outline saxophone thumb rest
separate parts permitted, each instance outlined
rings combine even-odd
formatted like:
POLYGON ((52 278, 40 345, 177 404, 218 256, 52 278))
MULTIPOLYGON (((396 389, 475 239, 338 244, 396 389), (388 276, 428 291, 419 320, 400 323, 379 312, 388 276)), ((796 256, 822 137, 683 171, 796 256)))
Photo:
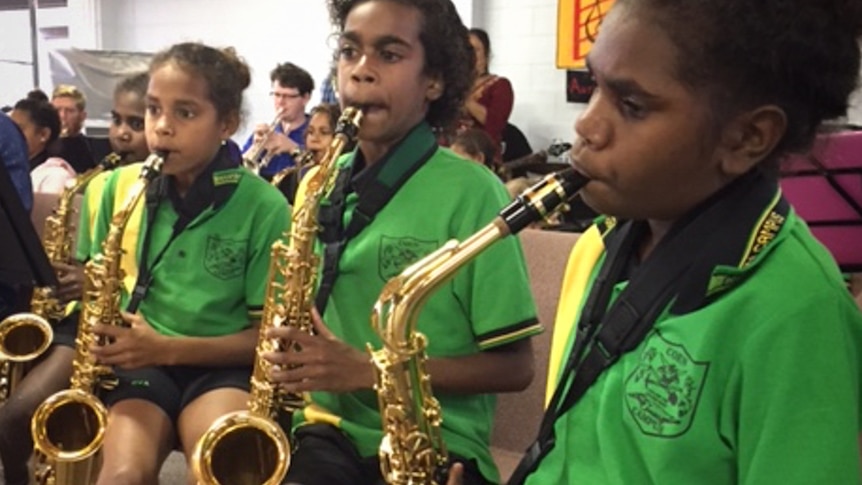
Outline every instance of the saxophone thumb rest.
POLYGON ((575 196, 590 180, 586 177, 572 168, 568 168, 557 172, 550 174, 523 192, 512 202, 500 211, 496 222, 502 222, 507 229, 509 234, 517 233, 530 224, 550 215, 564 203, 575 196))

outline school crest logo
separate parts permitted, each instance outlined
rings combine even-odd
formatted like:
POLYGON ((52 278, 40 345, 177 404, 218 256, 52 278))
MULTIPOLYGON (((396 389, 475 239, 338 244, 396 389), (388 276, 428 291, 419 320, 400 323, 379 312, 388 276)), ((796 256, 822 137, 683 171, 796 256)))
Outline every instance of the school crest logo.
POLYGON ((379 261, 378 266, 380 277, 385 281, 399 274, 408 266, 434 250, 438 247, 437 241, 426 241, 417 239, 410 237, 396 237, 382 236, 380 241, 379 252, 379 261))
POLYGON ((238 277, 243 273, 245 266, 245 249, 247 245, 247 240, 234 240, 215 235, 210 235, 207 240, 204 261, 205 269, 212 275, 222 280, 226 280, 238 277))
POLYGON ((665 340, 658 332, 654 332, 649 339, 638 366, 627 378, 625 388, 625 397, 627 408, 642 432, 648 435, 669 438, 681 436, 689 429, 693 420, 709 368, 709 363, 695 361, 683 346, 665 340))

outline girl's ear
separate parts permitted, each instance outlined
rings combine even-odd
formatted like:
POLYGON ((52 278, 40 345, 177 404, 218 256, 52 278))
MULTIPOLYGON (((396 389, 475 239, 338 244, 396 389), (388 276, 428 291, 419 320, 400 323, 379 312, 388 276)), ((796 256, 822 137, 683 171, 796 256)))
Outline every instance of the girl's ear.
POLYGON ((43 127, 38 130, 37 136, 39 140, 43 143, 47 143, 50 138, 51 134, 51 130, 47 127, 43 127))
POLYGON ((744 174, 767 158, 782 139, 787 127, 786 115, 782 109, 774 105, 765 105, 741 114, 729 123, 724 130, 721 142, 721 168, 724 173, 735 176, 744 174))
POLYGON ((430 79, 426 93, 426 98, 430 101, 434 101, 438 99, 442 96, 445 87, 445 83, 439 75, 436 75, 430 79))
POLYGON ((234 112, 227 115, 221 122, 220 134, 222 141, 226 141, 229 138, 235 133, 239 126, 239 112, 234 112))

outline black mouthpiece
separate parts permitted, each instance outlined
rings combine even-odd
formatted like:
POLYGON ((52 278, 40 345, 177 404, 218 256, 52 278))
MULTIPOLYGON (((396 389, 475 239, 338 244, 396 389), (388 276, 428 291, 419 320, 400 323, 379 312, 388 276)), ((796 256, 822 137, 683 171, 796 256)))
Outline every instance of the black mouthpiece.
POLYGON ((337 122, 336 125, 335 133, 344 135, 349 140, 354 140, 358 134, 360 122, 364 112, 358 107, 351 106, 346 108, 345 108, 337 122))
POLYGON ((561 205, 573 197, 590 180, 570 167, 559 172, 550 174, 534 185, 526 190, 500 212, 499 216, 508 227, 511 234, 515 234, 528 225, 550 215, 561 205))

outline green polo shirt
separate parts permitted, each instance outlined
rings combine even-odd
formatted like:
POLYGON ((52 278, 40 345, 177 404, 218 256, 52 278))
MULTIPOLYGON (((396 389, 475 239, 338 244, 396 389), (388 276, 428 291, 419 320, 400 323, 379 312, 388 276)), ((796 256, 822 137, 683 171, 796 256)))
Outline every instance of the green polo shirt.
MULTIPOLYGON (((365 350, 367 342, 375 349, 381 348, 381 341, 371 326, 369 317, 385 283, 415 261, 453 239, 462 241, 489 223, 509 201, 505 188, 487 168, 463 160, 448 150, 437 147, 433 134, 426 124, 420 124, 385 159, 353 177, 353 190, 345 198, 344 226, 349 226, 359 199, 371 192, 371 179, 391 183, 397 173, 412 172, 407 180, 364 230, 349 240, 339 261, 338 273, 323 319, 335 335, 357 348, 365 350)), ((417 330, 427 336, 429 357, 453 357, 472 354, 536 334, 541 331, 530 291, 523 254, 517 238, 506 238, 494 244, 463 268, 427 300, 418 318, 417 330)), ((449 451, 477 460, 484 476, 493 481, 500 480, 488 449, 496 398, 490 394, 454 395, 437 393, 443 416, 442 435, 449 451)), ((376 456, 383 435, 377 397, 372 390, 353 393, 312 393, 313 404, 305 410, 304 418, 311 422, 329 422, 340 426, 352 440, 362 456, 376 456)), ((338 161, 341 170, 351 170, 358 154, 354 152, 338 161)))
MULTIPOLYGON (((849 295, 832 257, 812 236, 806 225, 791 210, 783 221, 762 207, 750 208, 763 213, 757 225, 735 233, 718 225, 714 236, 731 246, 747 248, 743 256, 729 254, 736 264, 717 264, 709 277, 703 304, 688 312, 665 312, 641 344, 604 372, 575 405, 555 421, 556 444, 525 483, 537 485, 556 483, 600 485, 605 484, 859 484, 860 472, 857 438, 860 427, 860 371, 862 364, 862 317, 849 295)), ((572 350, 575 322, 606 255, 603 237, 595 227, 581 237, 573 250, 564 281, 549 365, 549 396, 561 381, 560 371, 572 350)), ((614 287, 614 299, 626 286, 625 280, 614 287)))
MULTIPOLYGON (((167 335, 198 336, 217 336, 235 333, 249 326, 249 322, 260 318, 268 272, 271 246, 289 227, 289 209, 279 191, 260 179, 218 157, 190 188, 186 198, 181 201, 171 189, 170 177, 160 176, 149 187, 148 197, 159 201, 153 214, 148 203, 129 223, 130 230, 139 236, 133 239, 123 238, 124 249, 135 254, 138 268, 144 260, 151 269, 153 280, 138 310, 156 330, 167 335), (172 239, 172 233, 180 211, 190 211, 194 214, 187 226, 172 239), (143 238, 146 233, 150 239, 148 254, 142 259, 143 238)), ((140 164, 116 169, 106 181, 94 233, 94 242, 99 249, 108 231, 110 215, 115 212, 118 186, 126 187, 140 172, 140 164)), ((124 309, 128 302, 128 289, 138 275, 135 267, 127 277, 122 299, 124 309)))

